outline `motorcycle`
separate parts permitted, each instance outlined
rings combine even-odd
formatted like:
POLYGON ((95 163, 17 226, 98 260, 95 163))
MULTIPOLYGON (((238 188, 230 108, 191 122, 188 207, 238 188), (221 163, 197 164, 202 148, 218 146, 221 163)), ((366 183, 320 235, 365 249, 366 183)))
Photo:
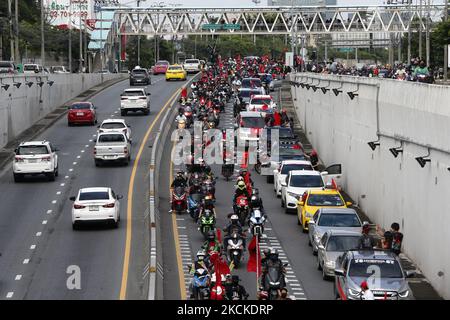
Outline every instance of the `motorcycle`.
POLYGON ((196 193, 194 194, 190 194, 188 198, 188 212, 192 218, 196 221, 198 220, 199 215, 201 207, 201 202, 203 198, 202 194, 196 193))
POLYGON ((204 196, 211 196, 215 201, 215 188, 214 184, 211 180, 207 179, 209 180, 204 181, 203 188, 203 192, 204 196))
POLYGON ((226 164, 226 163, 222 165, 222 175, 225 177, 226 181, 229 181, 230 177, 233 176, 234 170, 234 164, 226 164))
POLYGON ((195 271, 193 279, 193 287, 192 285, 193 295, 195 300, 209 300, 210 294, 210 284, 211 280, 208 271, 202 268, 200 268, 195 271))
POLYGON ((186 192, 185 188, 181 187, 176 187, 174 191, 172 193, 172 210, 176 213, 181 213, 187 210, 187 206, 186 196, 186 192))
POLYGON ((237 197, 235 207, 235 214, 237 214, 239 218, 241 225, 244 225, 246 219, 249 212, 249 205, 247 197, 244 195, 240 195, 242 196, 237 197))
POLYGON ((434 82, 434 78, 428 74, 419 74, 416 76, 416 80, 417 82, 433 84, 434 82))
POLYGON ((249 227, 253 236, 258 236, 258 240, 260 238, 264 232, 264 225, 267 219, 266 215, 263 215, 261 211, 258 209, 251 211, 251 215, 249 221, 249 227))
MULTIPOLYGON (((265 277, 265 282, 264 287, 266 292, 267 290, 269 300, 276 300, 278 297, 278 291, 286 286, 284 276, 284 274, 277 269, 279 268, 273 267, 269 267, 269 268, 265 277)), ((283 268, 287 266, 287 264, 283 264, 283 268)))
POLYGON ((200 225, 199 229, 202 234, 203 235, 205 240, 207 240, 208 232, 212 230, 215 230, 216 219, 214 215, 211 210, 205 210, 205 211, 201 217, 200 221, 200 225))
POLYGON ((242 256, 243 248, 243 241, 240 236, 235 230, 231 235, 227 242, 227 258, 229 263, 233 262, 235 268, 238 268, 240 264, 242 256))
POLYGON ((189 128, 190 128, 193 123, 193 112, 188 110, 186 110, 184 111, 184 115, 186 118, 186 127, 189 128))

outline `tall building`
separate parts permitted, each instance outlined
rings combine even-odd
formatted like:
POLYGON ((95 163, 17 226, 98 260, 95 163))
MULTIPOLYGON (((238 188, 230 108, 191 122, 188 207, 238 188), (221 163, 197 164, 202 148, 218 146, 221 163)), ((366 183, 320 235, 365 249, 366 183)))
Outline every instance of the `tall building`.
POLYGON ((295 6, 316 6, 331 5, 335 5, 337 4, 337 0, 268 0, 268 6, 291 6, 292 4, 295 6))

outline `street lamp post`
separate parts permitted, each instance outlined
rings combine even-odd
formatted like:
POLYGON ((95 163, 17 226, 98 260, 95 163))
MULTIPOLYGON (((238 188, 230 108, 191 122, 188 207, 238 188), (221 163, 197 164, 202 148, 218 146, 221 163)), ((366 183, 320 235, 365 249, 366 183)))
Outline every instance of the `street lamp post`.
POLYGON ((72 1, 70 0, 69 5, 69 20, 68 29, 69 33, 68 38, 69 46, 68 67, 70 72, 72 73, 72 41, 71 32, 71 28, 72 22, 71 24, 72 19, 71 14, 72 16, 72 1))
POLYGON ((82 73, 83 71, 83 56, 82 39, 82 21, 81 17, 82 13, 81 8, 81 2, 79 5, 79 52, 79 73, 82 73))
MULTIPOLYGON (((444 73, 444 80, 447 81, 448 79, 448 45, 445 45, 444 43, 444 69, 443 67, 444 73)), ((449 0, 445 0, 444 19, 444 21, 448 21, 448 6, 449 0)))
POLYGON ((41 0, 41 7, 40 5, 41 13, 41 64, 43 68, 45 65, 45 48, 44 29, 44 4, 44 0, 41 0))

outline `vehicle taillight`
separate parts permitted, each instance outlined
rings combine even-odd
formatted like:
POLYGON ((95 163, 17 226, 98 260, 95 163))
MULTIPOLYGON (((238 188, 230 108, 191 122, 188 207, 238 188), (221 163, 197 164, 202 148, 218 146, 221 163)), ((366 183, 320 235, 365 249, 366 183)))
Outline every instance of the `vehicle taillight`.
POLYGON ((83 209, 87 207, 83 205, 74 204, 74 209, 83 209))
POLYGON ((15 162, 23 162, 24 160, 24 158, 17 156, 15 158, 15 162))
POLYGON ((102 206, 105 208, 114 208, 115 204, 116 203, 109 203, 111 204, 106 204, 102 206))
POLYGON ((121 97, 121 100, 127 100, 127 98, 125 97, 121 97))
POLYGON ((95 156, 97 154, 97 150, 95 146, 94 148, 94 151, 93 152, 95 156))
POLYGON ((51 157, 49 156, 45 156, 47 157, 43 157, 42 160, 43 161, 51 161, 51 157))
POLYGON ((124 147, 124 154, 127 154, 128 152, 128 148, 126 147, 124 147))
POLYGON ((139 99, 146 100, 148 98, 144 97, 140 97, 139 99))

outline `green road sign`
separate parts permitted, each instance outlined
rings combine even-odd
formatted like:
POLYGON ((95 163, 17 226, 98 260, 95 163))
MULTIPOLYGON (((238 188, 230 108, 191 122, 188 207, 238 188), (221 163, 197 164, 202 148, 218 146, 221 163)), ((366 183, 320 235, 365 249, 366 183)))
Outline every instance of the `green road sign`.
POLYGON ((203 30, 240 30, 240 25, 238 24, 203 24, 202 27, 203 30))
POLYGON ((342 52, 352 52, 353 50, 353 48, 339 48, 339 51, 342 52))

